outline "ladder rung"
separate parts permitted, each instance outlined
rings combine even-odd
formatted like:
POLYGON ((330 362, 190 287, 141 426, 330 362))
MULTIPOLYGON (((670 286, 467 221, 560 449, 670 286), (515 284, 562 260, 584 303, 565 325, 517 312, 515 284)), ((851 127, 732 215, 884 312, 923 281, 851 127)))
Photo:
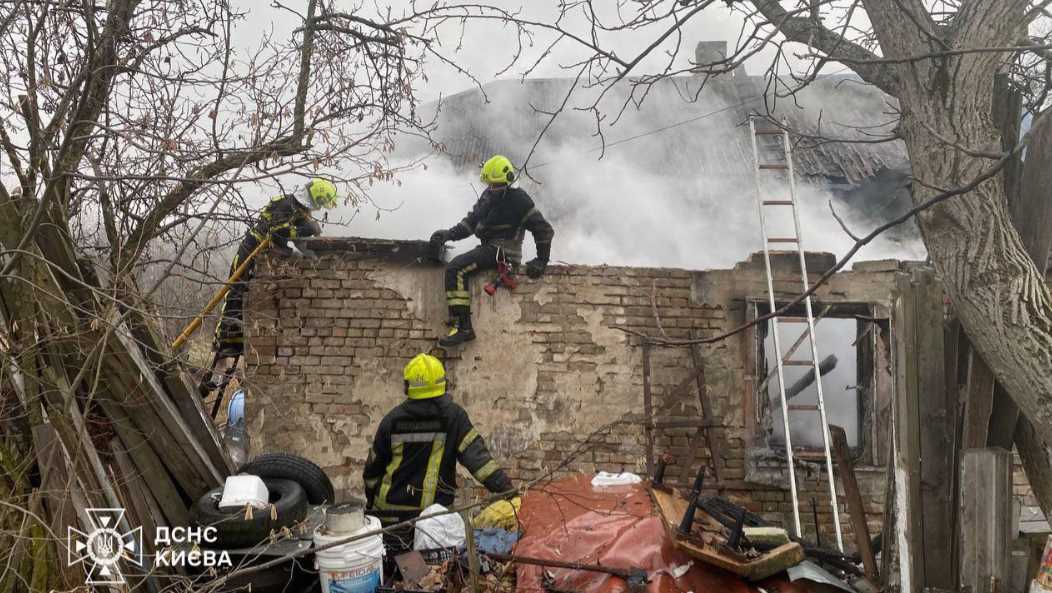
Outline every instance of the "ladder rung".
POLYGON ((789 165, 785 164, 765 163, 761 163, 758 168, 761 170, 787 170, 789 165))
POLYGON ((813 361, 791 360, 783 360, 783 366, 802 366, 811 367, 814 365, 813 361))
POLYGON ((797 243, 799 239, 795 238, 769 238, 768 241, 770 243, 797 243))
POLYGON ((819 407, 817 405, 797 404, 791 404, 787 406, 789 411, 819 411, 819 407))
POLYGON ((807 324, 807 317, 785 316, 776 316, 779 322, 796 323, 800 323, 807 324))
POLYGON ((776 128, 774 129, 756 129, 754 133, 758 136, 780 136, 784 134, 784 130, 776 128))
POLYGON ((791 200, 766 200, 761 203, 766 206, 791 206, 795 203, 791 200))

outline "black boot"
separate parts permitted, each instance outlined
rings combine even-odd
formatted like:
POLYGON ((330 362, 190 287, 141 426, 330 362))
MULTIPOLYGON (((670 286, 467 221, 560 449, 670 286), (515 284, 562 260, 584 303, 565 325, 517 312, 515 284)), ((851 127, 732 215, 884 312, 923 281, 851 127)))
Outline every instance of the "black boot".
POLYGON ((470 307, 465 306, 455 306, 450 308, 453 319, 448 334, 439 340, 439 345, 443 347, 453 347, 475 339, 475 334, 472 327, 470 307))

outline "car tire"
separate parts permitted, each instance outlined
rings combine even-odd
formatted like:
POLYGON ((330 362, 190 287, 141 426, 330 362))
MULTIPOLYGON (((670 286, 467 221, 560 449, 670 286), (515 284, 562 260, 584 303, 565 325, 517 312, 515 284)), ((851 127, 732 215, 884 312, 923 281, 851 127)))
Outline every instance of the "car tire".
POLYGON ((292 480, 300 484, 306 493, 308 502, 312 504, 333 504, 335 495, 333 484, 323 470, 316 464, 307 459, 296 455, 285 453, 265 453, 258 456, 241 467, 238 473, 245 473, 258 476, 262 478, 270 478, 292 480))
POLYGON ((218 504, 224 488, 216 488, 203 495, 191 508, 191 520, 194 525, 201 527, 215 527, 215 542, 205 542, 213 547, 230 548, 243 548, 255 546, 267 539, 271 533, 286 527, 291 527, 306 517, 308 506, 306 495, 302 487, 296 481, 276 479, 264 479, 270 495, 269 500, 272 506, 264 509, 254 509, 250 519, 245 518, 246 512, 244 507, 232 509, 219 509, 218 504))

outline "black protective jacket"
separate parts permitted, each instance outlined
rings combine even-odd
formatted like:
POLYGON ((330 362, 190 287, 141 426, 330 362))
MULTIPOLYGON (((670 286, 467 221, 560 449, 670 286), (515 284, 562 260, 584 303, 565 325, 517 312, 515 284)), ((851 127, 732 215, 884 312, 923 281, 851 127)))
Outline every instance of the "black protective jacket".
MULTIPOLYGON (((453 502, 457 488, 456 465, 460 463, 491 492, 498 493, 512 490, 512 482, 490 454, 483 439, 473 427, 466 411, 447 395, 431 399, 407 400, 388 413, 380 423, 363 473, 368 509, 382 511, 399 511, 406 516, 414 517, 434 502, 449 507, 453 502)), ((388 519, 399 513, 383 514, 380 519, 388 519)))
POLYGON ((493 244, 504 249, 509 257, 519 261, 525 231, 530 231, 536 244, 538 258, 546 263, 550 260, 551 243, 554 233, 554 229, 535 206, 529 194, 520 188, 503 186, 495 188, 487 188, 464 219, 449 230, 451 240, 461 240, 473 234, 485 244, 493 244))
POLYGON ((272 197, 270 201, 264 208, 256 222, 247 232, 242 244, 242 248, 247 248, 249 253, 266 237, 270 236, 274 244, 281 248, 285 247, 288 240, 319 235, 321 231, 320 225, 311 217, 309 208, 301 203, 291 193, 272 197))

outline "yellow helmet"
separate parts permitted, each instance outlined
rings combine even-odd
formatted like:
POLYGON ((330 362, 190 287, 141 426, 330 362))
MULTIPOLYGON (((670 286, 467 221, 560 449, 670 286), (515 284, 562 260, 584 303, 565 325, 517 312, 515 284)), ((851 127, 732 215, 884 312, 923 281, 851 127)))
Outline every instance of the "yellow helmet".
POLYGON ((480 180, 488 185, 505 184, 510 184, 515 180, 516 176, 514 167, 511 162, 507 157, 500 155, 494 155, 482 165, 480 180))
POLYGON ((312 204, 311 205, 313 209, 323 208, 328 209, 334 208, 337 204, 337 191, 336 187, 331 181, 321 178, 314 178, 306 184, 305 188, 312 204))
POLYGON ((415 356, 404 368, 405 392, 409 399, 426 399, 442 396, 446 391, 446 377, 445 370, 441 362, 435 357, 429 354, 422 353, 415 356))

